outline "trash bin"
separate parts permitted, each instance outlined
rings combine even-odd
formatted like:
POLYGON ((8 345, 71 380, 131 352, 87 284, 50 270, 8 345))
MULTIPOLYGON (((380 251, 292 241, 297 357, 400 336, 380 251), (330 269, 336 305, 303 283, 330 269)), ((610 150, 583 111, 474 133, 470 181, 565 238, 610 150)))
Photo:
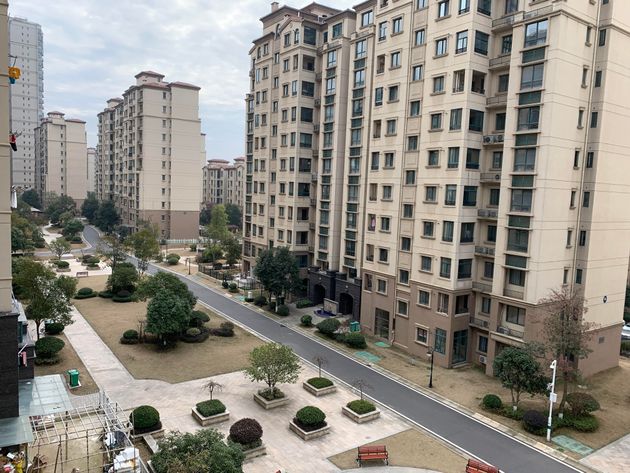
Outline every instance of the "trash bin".
POLYGON ((79 379, 79 371, 76 369, 72 369, 67 371, 67 372, 69 379, 69 384, 70 388, 75 388, 80 386, 79 379))
POLYGON ((360 323, 357 321, 352 321, 351 323, 350 321, 349 328, 350 332, 359 332, 360 330, 360 323))

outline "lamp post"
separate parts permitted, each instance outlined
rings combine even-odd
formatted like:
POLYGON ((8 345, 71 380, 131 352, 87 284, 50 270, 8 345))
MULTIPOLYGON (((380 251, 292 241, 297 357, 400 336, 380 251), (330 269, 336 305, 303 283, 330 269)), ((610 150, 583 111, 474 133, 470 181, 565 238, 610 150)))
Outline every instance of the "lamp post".
POLYGON ((434 347, 430 347, 429 346, 427 355, 430 359, 430 376, 428 388, 433 388, 433 376, 434 356, 434 347))
POLYGON ((188 267, 188 275, 192 274, 191 273, 191 266, 190 257, 188 257, 186 261, 187 261, 188 267))
POLYGON ((554 391, 555 387, 556 374, 557 364, 557 360, 553 360, 550 367, 553 371, 552 378, 552 382, 548 385, 549 393, 549 410, 547 432, 547 442, 551 441, 552 416, 554 403, 557 401, 557 395, 554 391))

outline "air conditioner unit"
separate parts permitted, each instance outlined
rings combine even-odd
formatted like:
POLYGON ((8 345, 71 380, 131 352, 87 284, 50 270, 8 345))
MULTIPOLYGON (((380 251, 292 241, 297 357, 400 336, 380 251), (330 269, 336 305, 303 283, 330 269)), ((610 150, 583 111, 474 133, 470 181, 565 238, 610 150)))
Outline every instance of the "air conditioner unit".
POLYGON ((484 355, 479 355, 479 362, 482 364, 486 364, 487 361, 487 357, 484 355))
POLYGON ((497 328, 497 332, 501 334, 505 334, 505 335, 509 334, 509 329, 508 329, 505 327, 500 326, 498 327, 497 328))
POLYGON ((495 135, 495 142, 500 143, 504 142, 504 135, 502 134, 497 134, 499 135, 495 135))
POLYGON ((493 142, 493 136, 491 135, 484 135, 483 138, 483 143, 485 144, 489 144, 493 142))

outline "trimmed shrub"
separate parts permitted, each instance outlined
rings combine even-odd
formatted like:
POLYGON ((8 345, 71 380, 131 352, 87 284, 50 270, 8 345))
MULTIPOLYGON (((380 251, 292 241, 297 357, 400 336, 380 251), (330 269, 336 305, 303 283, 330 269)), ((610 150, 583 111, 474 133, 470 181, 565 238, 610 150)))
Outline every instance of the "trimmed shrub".
POLYGON ((239 291, 238 287, 236 283, 230 283, 229 286, 229 292, 232 293, 238 293, 239 291))
POLYGON ((271 401, 275 399, 281 399, 285 397, 285 395, 279 388, 275 387, 272 389, 266 388, 259 391, 258 392, 259 395, 268 401, 271 401))
POLYGON ((325 422, 326 414, 318 408, 314 406, 305 406, 297 412, 293 421, 296 424, 303 430, 308 431, 313 431, 324 427, 328 424, 325 422))
POLYGON ((154 407, 145 405, 135 408, 130 415, 130 420, 133 426, 133 434, 137 435, 159 429, 161 428, 160 416, 158 411, 154 407))
POLYGON ((196 328, 198 327, 193 327, 188 329, 180 336, 180 340, 181 340, 187 343, 199 343, 203 342, 209 338, 210 334, 210 330, 204 327, 196 328))
POLYGON ((545 435, 546 431, 547 423, 547 419, 545 415, 537 411, 533 410, 529 410, 524 413, 522 421, 523 428, 527 431, 535 435, 545 435))
POLYGON ((566 420, 566 424, 576 430, 580 432, 593 432, 597 430, 599 426, 599 423, 596 417, 589 414, 587 414, 577 417, 569 416, 566 420))
POLYGON ((51 322, 53 323, 46 323, 45 326, 45 333, 48 335, 57 335, 63 332, 63 331, 65 327, 62 323, 55 322, 51 322))
POLYGON ((333 334, 331 338, 332 338, 338 342, 341 343, 345 343, 347 334, 343 332, 339 333, 337 333, 333 334))
POLYGON ((301 299, 296 302, 296 308, 304 308, 311 307, 315 305, 311 300, 307 299, 301 299))
POLYGON ((261 295, 260 295, 256 297, 255 297, 253 302, 255 306, 261 307, 267 304, 267 300, 265 296, 261 295))
POLYGON ((193 327, 188 329, 187 329, 185 333, 189 336, 197 336, 201 334, 201 333, 200 329, 193 327))
POLYGON ((64 348, 65 342, 58 338, 50 336, 46 336, 36 341, 35 348, 36 356, 43 359, 54 359, 58 353, 60 351, 64 348))
POLYGON ((356 332, 353 332, 346 334, 344 342, 347 345, 351 348, 363 349, 367 347, 367 343, 366 343, 364 335, 360 333, 356 332))
POLYGON ((216 336, 223 337, 234 337, 234 324, 228 321, 221 323, 220 328, 215 328, 211 330, 211 333, 216 336))
POLYGON ((100 258, 94 256, 90 256, 86 259, 84 256, 84 263, 90 265, 98 265, 99 262, 100 264, 100 258))
POLYGON ((102 298, 106 298, 110 299, 113 298, 113 294, 109 291, 100 291, 98 294, 98 296, 102 298))
POLYGON ((307 383, 317 389, 322 389, 333 385, 333 382, 329 379, 322 377, 314 377, 316 378, 311 378, 307 380, 307 383))
POLYGON ((205 312, 197 310, 193 310, 191 313, 190 324, 191 327, 195 327, 199 328, 200 327, 204 325, 202 324, 209 322, 210 318, 205 312))
POLYGON ((195 243, 191 244, 189 248, 191 252, 196 252, 197 250, 197 244, 193 244, 195 243))
POLYGON ((370 401, 358 399, 350 402, 346 404, 347 408, 360 415, 375 411, 377 407, 372 403, 370 401))
POLYGON ((281 306, 278 306, 276 313, 278 316, 285 317, 289 315, 290 311, 288 306, 284 305, 279 305, 281 306))
POLYGON ((139 338, 139 334, 137 330, 131 329, 127 330, 123 333, 123 338, 128 339, 137 339, 139 338))
POLYGON ((92 288, 86 287, 78 290, 77 293, 79 295, 90 295, 94 292, 92 288))
POLYGON ((208 400, 197 403, 196 406, 197 411, 204 417, 208 417, 226 412, 226 406, 220 401, 215 399, 213 400, 208 400))
POLYGON ((263 434, 263 430, 260 424, 254 419, 248 418, 244 418, 233 424, 230 428, 228 439, 245 447, 260 442, 263 434))
POLYGON ((522 421, 525 412, 522 408, 518 407, 516 411, 515 411, 511 405, 507 405, 502 408, 501 412, 503 416, 519 421, 522 421))
POLYGON ((166 260, 167 264, 170 265, 177 265, 179 261, 179 258, 175 258, 169 257, 166 260))
POLYGON ((310 327, 313 325, 312 322, 312 316, 308 315, 303 315, 300 320, 301 325, 306 327, 310 327))
POLYGON ((590 394, 579 392, 568 393, 566 400, 571 408, 572 415, 576 417, 580 417, 600 409, 600 403, 590 394))
POLYGON ((229 283, 227 281, 223 281, 222 283, 222 287, 225 289, 227 289, 229 287, 229 283))
POLYGON ((181 258, 180 255, 173 253, 169 253, 171 254, 167 254, 166 257, 167 260, 172 259, 176 259, 178 262, 181 258))
POLYGON ((70 239, 71 243, 79 243, 79 244, 83 242, 82 238, 81 237, 77 235, 78 236, 74 236, 71 240, 70 239))
POLYGON ((122 303, 133 302, 137 300, 135 296, 130 292, 124 289, 119 291, 112 297, 112 301, 122 303))
POLYGON ((69 262, 64 260, 59 260, 52 263, 60 269, 65 269, 69 268, 69 262))
POLYGON ((482 404, 485 409, 490 410, 494 410, 501 409, 503 406, 502 399, 501 401, 500 397, 494 394, 488 394, 483 397, 482 404))
POLYGON ((339 320, 331 318, 332 319, 326 319, 320 322, 316 326, 318 331, 322 334, 334 339, 334 332, 339 328, 341 324, 340 324, 339 320))

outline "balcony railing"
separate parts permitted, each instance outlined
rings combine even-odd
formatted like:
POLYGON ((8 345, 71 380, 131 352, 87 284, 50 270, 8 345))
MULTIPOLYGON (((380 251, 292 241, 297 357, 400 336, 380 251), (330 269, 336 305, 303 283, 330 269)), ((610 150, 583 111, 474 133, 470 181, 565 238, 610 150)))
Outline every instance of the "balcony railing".
POLYGON ((478 209, 478 217, 492 219, 497 219, 498 217, 498 210, 494 209, 478 209))
POLYGON ((524 299, 524 290, 516 290, 504 288, 504 296, 513 298, 518 299, 524 299))
POLYGON ((507 104, 507 94, 501 94, 503 95, 499 95, 492 97, 487 98, 486 101, 487 106, 503 106, 507 104))
POLYGON ((495 254, 495 248, 482 246, 475 246, 474 253, 478 255, 489 256, 494 256, 495 254))
POLYGON ((489 320, 484 318, 476 317, 471 317, 469 323, 471 325, 475 325, 475 326, 487 329, 489 328, 489 320))
POLYGON ((478 281, 473 281, 472 285, 473 289, 477 290, 484 293, 491 293, 492 291, 492 285, 493 284, 484 282, 478 281))
POLYGON ((498 325, 496 331, 498 333, 509 336, 522 339, 524 336, 524 332, 510 328, 506 326, 500 325, 498 325))
POLYGON ((511 60, 511 56, 508 54, 494 58, 490 59, 489 64, 490 68, 509 65, 511 60))
POLYGON ((498 171, 494 172, 484 172, 480 173, 480 182, 486 182, 486 183, 490 182, 499 183, 501 178, 501 171, 498 171))

